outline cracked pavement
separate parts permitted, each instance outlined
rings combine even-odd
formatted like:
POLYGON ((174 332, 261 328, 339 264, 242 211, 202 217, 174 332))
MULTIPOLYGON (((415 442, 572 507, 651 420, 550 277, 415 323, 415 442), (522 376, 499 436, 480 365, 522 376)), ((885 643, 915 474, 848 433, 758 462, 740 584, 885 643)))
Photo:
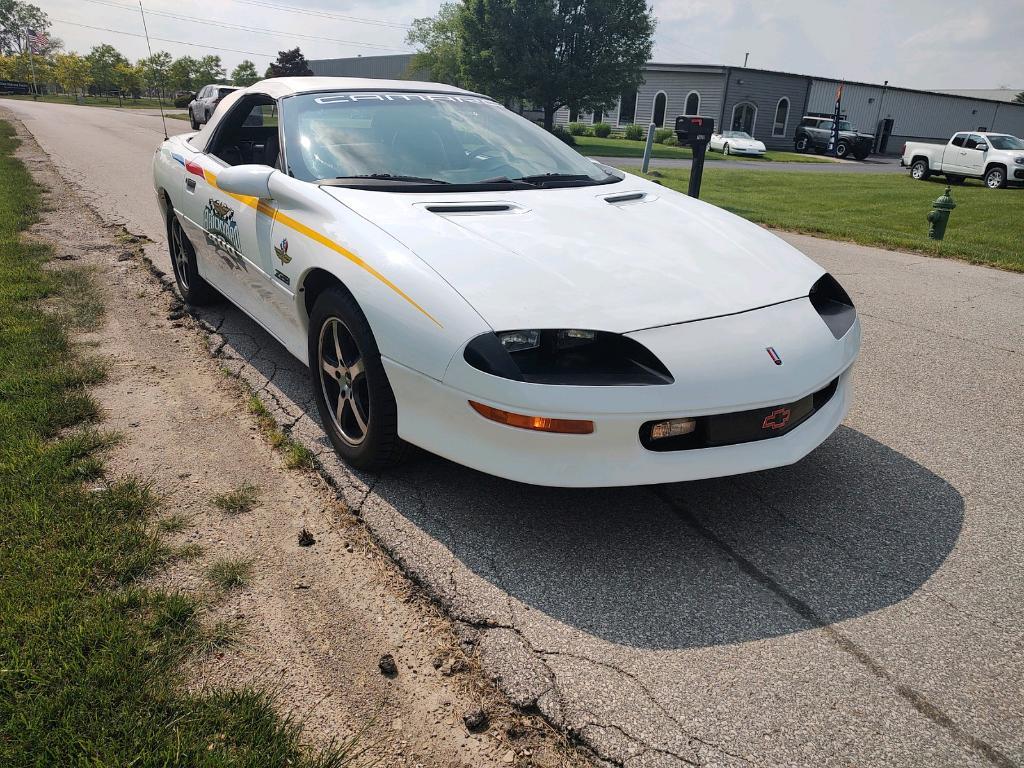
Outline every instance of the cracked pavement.
MULTIPOLYGON (((341 495, 398 563, 459 621, 464 642, 476 644, 485 668, 518 706, 535 707, 611 763, 637 768, 700 765, 725 766, 1024 766, 1024 557, 1024 406, 1024 277, 960 263, 792 235, 783 235, 836 275, 859 304, 865 344, 857 369, 853 410, 846 422, 821 448, 793 467, 732 478, 646 488, 586 490, 546 489, 495 479, 421 452, 397 471, 374 477, 353 473, 338 463, 316 419, 305 369, 242 313, 225 304, 201 312, 212 352, 259 393, 287 432, 311 448, 341 495)), ((84 107, 2 102, 14 110, 66 175, 86 190, 100 214, 154 240, 146 250, 158 267, 170 272, 149 180, 149 158, 160 140, 158 118, 84 107)))

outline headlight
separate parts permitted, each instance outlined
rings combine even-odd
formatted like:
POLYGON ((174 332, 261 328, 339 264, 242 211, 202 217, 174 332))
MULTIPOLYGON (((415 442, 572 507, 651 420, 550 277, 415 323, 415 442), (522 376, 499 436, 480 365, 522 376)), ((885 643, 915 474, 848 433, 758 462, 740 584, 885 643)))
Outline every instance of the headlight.
POLYGON ((529 329, 482 334, 469 342, 463 356, 469 364, 483 372, 509 379, 531 383, 585 386, 617 386, 670 384, 674 380, 667 369, 650 351, 633 339, 613 333, 583 329, 529 329))
POLYGON ((826 273, 810 288, 809 299, 814 307, 836 339, 842 338, 851 327, 856 319, 856 311, 852 301, 844 289, 830 274, 826 273))

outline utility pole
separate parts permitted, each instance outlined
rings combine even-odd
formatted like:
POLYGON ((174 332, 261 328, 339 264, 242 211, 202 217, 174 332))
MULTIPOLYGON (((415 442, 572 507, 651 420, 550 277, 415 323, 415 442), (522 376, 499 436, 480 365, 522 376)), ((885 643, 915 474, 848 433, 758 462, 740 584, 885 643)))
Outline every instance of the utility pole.
POLYGON ((746 68, 747 66, 748 61, 750 53, 746 51, 745 55, 743 67, 746 68))
POLYGON ((877 152, 880 146, 880 133, 879 126, 882 107, 888 84, 888 80, 884 80, 882 93, 879 99, 879 103, 876 117, 875 136, 873 151, 877 152))
POLYGON ((33 85, 33 100, 38 101, 38 89, 36 81, 36 76, 34 66, 33 48, 31 38, 29 31, 26 31, 26 46, 28 50, 30 58, 30 67, 33 85))

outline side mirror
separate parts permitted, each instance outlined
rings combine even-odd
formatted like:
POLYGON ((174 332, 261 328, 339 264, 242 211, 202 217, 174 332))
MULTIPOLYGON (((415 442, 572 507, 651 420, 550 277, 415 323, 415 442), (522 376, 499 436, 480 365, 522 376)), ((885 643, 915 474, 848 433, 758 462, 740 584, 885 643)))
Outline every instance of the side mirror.
POLYGON ((980 151, 984 152, 987 152, 989 148, 987 144, 981 144, 977 147, 980 151))
POLYGON ((217 187, 224 191, 233 194, 262 199, 269 199, 273 197, 269 188, 271 176, 276 173, 276 169, 265 165, 240 165, 224 169, 217 177, 217 187))

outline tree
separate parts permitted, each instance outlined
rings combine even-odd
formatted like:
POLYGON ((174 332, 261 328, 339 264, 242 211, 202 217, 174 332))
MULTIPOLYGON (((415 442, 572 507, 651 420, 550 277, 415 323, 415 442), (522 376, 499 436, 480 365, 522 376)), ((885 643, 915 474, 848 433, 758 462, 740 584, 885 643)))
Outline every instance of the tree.
POLYGON ((18 54, 26 52, 26 34, 29 29, 43 34, 49 31, 51 25, 46 13, 36 6, 17 0, 0 0, 0 54, 18 54))
POLYGON ((464 0, 459 10, 460 72, 467 85, 508 101, 516 98, 543 106, 545 128, 552 129, 555 111, 564 106, 587 111, 611 107, 620 94, 636 88, 642 81, 642 66, 651 56, 655 19, 645 0, 464 0))
POLYGON ((311 76, 313 73, 300 49, 299 47, 286 51, 279 51, 277 61, 270 64, 267 69, 265 76, 269 78, 274 77, 303 76, 311 76))
POLYGON ((195 89, 195 75, 197 70, 198 62, 194 58, 187 56, 182 56, 171 64, 168 71, 168 80, 171 88, 177 91, 182 91, 193 92, 195 89))
POLYGON ((410 62, 409 74, 424 69, 428 71, 430 80, 460 86, 459 55, 461 42, 460 5, 453 2, 444 2, 435 17, 415 18, 406 38, 406 43, 419 49, 410 62))
POLYGON ((1015 103, 1019 103, 1024 104, 1024 91, 1022 91, 1015 96, 1014 101, 1015 103))
POLYGON ((82 57, 74 53, 61 53, 54 56, 53 71, 53 77, 66 93, 73 94, 84 92, 91 81, 91 68, 88 62, 82 57))
POLYGON ((197 60, 194 78, 196 84, 205 85, 219 82, 224 79, 226 73, 219 56, 215 55, 206 55, 197 60))
POLYGON ((253 62, 249 60, 244 60, 231 72, 231 78, 235 86, 246 87, 257 82, 260 78, 253 62))
POLYGON ((119 62, 115 67, 115 80, 119 94, 126 96, 137 96, 142 89, 143 83, 143 68, 140 64, 132 65, 127 62, 119 62))
POLYGON ((102 44, 92 48, 89 54, 85 57, 90 67, 90 74, 92 82, 100 91, 105 93, 114 90, 118 90, 119 78, 117 69, 119 65, 129 65, 128 60, 110 44, 102 44))
POLYGON ((169 71, 173 60, 171 54, 165 51, 161 51, 150 56, 139 60, 138 64, 141 69, 142 79, 148 88, 157 90, 160 96, 163 96, 165 91, 168 87, 170 78, 169 71))

